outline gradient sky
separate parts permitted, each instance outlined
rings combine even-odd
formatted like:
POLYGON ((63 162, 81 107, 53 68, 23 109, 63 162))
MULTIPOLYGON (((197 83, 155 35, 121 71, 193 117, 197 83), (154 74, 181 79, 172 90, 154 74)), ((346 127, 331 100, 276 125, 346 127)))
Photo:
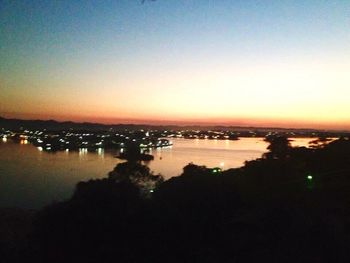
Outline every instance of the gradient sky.
POLYGON ((143 4, 138 0, 90 1, 26 1, 0 0, 0 115, 7 117, 31 118, 85 121, 112 122, 189 123, 330 128, 350 129, 350 1, 312 0, 305 1, 195 0, 167 0, 147 1, 143 4))

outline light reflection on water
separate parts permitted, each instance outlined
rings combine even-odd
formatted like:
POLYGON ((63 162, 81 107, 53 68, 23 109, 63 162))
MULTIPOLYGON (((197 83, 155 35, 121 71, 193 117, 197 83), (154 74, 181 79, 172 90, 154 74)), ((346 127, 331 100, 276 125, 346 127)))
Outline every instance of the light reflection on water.
POLYGON ((291 142, 290 140, 291 146, 296 147, 296 146, 303 147, 307 147, 309 146, 309 142, 318 138, 309 138, 305 137, 307 138, 290 138, 291 142))
POLYGON ((182 170, 183 167, 190 162, 200 165, 205 165, 209 167, 219 167, 222 163, 224 169, 242 166, 246 160, 250 160, 258 158, 266 151, 267 143, 261 139, 253 138, 243 138, 237 141, 221 140, 206 140, 172 139, 173 145, 174 146, 160 149, 152 150, 155 160, 149 165, 152 170, 161 172, 167 178, 178 175, 182 170))
MULTIPOLYGON (((8 141, 0 143, 0 207, 7 207, 39 208, 55 200, 59 201, 70 197, 75 186, 79 181, 105 177, 121 160, 114 158, 119 152, 99 149, 95 152, 90 152, 85 149, 77 151, 64 151, 53 153, 45 152, 29 144, 16 144, 8 141)), ((242 166, 244 161, 259 158, 266 151, 267 143, 260 138, 243 138, 237 141, 221 140, 198 140, 172 139, 173 146, 167 148, 155 149, 151 151, 155 158, 149 165, 154 172, 163 174, 166 179, 180 174, 184 166, 190 162, 211 167, 220 167, 225 169, 242 166)), ((293 144, 299 143, 303 145, 307 140, 303 140, 298 142, 294 141, 293 144)))

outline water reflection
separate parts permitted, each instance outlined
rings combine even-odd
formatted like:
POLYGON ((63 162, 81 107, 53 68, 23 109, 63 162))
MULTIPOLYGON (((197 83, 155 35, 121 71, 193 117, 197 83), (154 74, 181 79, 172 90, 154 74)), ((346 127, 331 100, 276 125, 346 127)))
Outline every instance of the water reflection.
POLYGON ((261 138, 243 138, 237 141, 219 140, 202 140, 196 139, 192 140, 186 139, 173 139, 173 146, 165 148, 158 149, 152 153, 156 160, 150 163, 150 167, 152 170, 161 172, 167 178, 177 176, 181 171, 184 166, 190 162, 211 167, 220 167, 225 169, 242 166, 246 160, 250 160, 258 158, 266 151, 267 143, 261 138))
MULTIPOLYGON (((20 142, 20 144, 28 144, 28 140, 26 139, 21 139, 20 142)), ((5 142, 6 142, 6 141, 5 140, 5 142)))
MULTIPOLYGON (((28 208, 37 208, 47 204, 54 200, 62 200, 70 196, 77 182, 97 178, 103 178, 113 169, 116 164, 123 161, 113 157, 119 155, 118 151, 100 149, 90 152, 85 148, 75 151, 67 151, 46 153, 41 147, 37 148, 30 144, 16 144, 8 141, 0 143, 0 207, 9 206, 16 206, 28 208)), ((161 173, 167 178, 179 175, 183 167, 190 162, 211 167, 219 167, 223 169, 242 166, 246 160, 258 159, 266 150, 267 144, 262 138, 243 138, 237 141, 219 140, 191 140, 178 138, 172 140, 173 146, 162 148, 152 149, 148 152, 156 158, 149 164, 150 168, 157 173, 161 173)), ((307 145, 311 138, 295 139, 292 144, 307 145)))
POLYGON ((290 142, 293 147, 297 147, 295 146, 302 147, 309 147, 310 145, 309 146, 310 141, 314 140, 316 138, 309 138, 305 137, 307 138, 290 138, 290 142))
POLYGON ((104 149, 100 148, 99 148, 96 150, 98 155, 100 158, 104 158, 104 149))

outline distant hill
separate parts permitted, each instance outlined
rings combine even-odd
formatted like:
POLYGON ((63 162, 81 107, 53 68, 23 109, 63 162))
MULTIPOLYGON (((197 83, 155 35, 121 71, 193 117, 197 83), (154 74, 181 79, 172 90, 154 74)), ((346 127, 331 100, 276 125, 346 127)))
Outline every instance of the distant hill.
POLYGON ((103 131, 107 131, 112 129, 117 131, 126 129, 131 130, 138 130, 140 129, 151 130, 218 130, 250 131, 255 131, 266 132, 270 131, 279 132, 316 132, 321 130, 311 129, 295 129, 291 128, 259 127, 251 127, 229 126, 211 126, 189 125, 185 126, 169 125, 159 125, 137 124, 106 124, 83 122, 83 123, 67 121, 63 122, 59 122, 54 120, 30 120, 12 119, 0 117, 0 128, 12 130, 21 130, 25 129, 34 130, 40 130, 45 129, 50 131, 69 130, 69 129, 74 130, 103 131))
POLYGON ((77 130, 102 131, 107 131, 111 129, 119 130, 130 129, 140 129, 148 127, 152 127, 145 125, 121 124, 109 125, 104 124, 83 122, 83 123, 67 121, 63 122, 52 120, 30 120, 12 119, 4 118, 0 117, 0 127, 5 129, 16 130, 28 129, 33 130, 40 130, 44 129, 52 131, 63 130, 70 130, 68 129, 77 130))

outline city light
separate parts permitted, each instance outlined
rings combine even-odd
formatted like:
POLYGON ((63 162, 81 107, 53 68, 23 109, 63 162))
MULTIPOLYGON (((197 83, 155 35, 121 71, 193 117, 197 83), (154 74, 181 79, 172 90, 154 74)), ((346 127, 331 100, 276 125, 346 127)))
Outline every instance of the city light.
POLYGON ((97 151, 98 155, 102 155, 104 152, 102 148, 98 148, 97 151))

